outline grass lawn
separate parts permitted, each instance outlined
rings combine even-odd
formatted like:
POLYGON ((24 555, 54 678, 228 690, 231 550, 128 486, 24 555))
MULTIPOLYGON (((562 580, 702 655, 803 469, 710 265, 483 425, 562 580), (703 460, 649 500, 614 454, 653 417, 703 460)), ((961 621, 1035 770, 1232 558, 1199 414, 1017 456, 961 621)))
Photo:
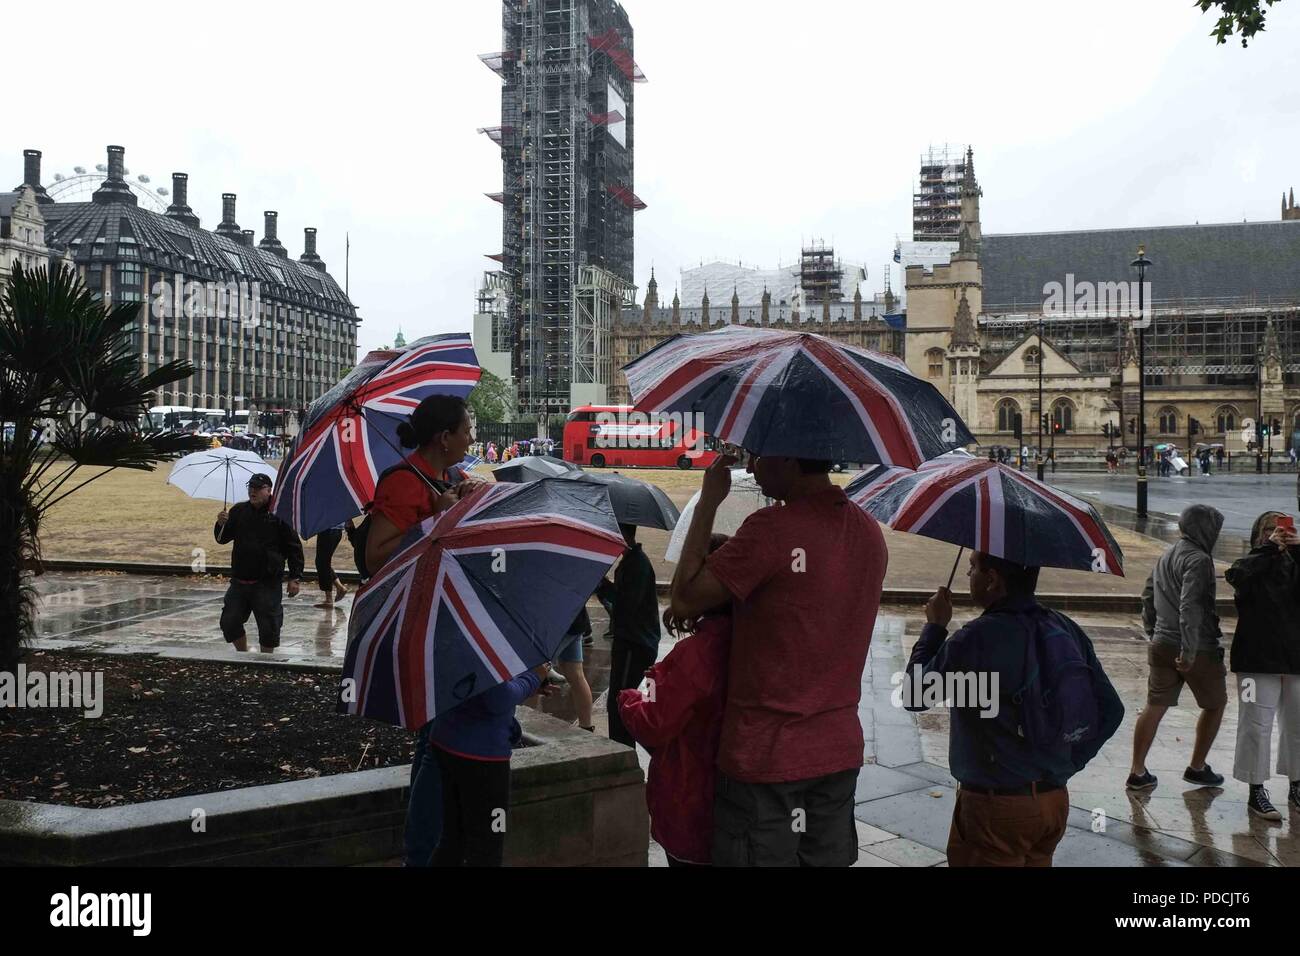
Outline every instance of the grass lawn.
MULTIPOLYGON (((41 532, 45 558, 192 564, 196 549, 206 549, 207 562, 220 565, 229 563, 230 545, 217 545, 211 531, 221 502, 191 499, 165 481, 172 465, 166 464, 151 472, 119 470, 101 477, 54 508, 41 532)), ((1116 528, 1111 528, 1126 556, 1128 578, 1045 569, 1040 587, 1044 591, 1082 591, 1110 593, 1139 593, 1151 565, 1164 548, 1156 541, 1116 528)), ((945 582, 957 553, 953 545, 884 530, 891 558, 886 584, 892 587, 933 587, 945 582)), ((659 485, 680 508, 700 486, 703 470, 653 469, 620 469, 623 473, 659 485)), ((670 535, 663 531, 641 528, 638 537, 662 581, 671 578, 675 565, 662 560, 670 535)), ((354 564, 350 547, 345 537, 332 561, 336 570, 353 570, 354 564)), ((307 569, 314 568, 314 539, 304 542, 307 569)), ((954 590, 965 589, 965 563, 954 581, 954 590)), ((831 475, 836 484, 846 485, 852 474, 831 475)), ((482 467, 478 472, 490 479, 490 471, 482 467)), ((98 470, 82 469, 87 477, 98 470)))

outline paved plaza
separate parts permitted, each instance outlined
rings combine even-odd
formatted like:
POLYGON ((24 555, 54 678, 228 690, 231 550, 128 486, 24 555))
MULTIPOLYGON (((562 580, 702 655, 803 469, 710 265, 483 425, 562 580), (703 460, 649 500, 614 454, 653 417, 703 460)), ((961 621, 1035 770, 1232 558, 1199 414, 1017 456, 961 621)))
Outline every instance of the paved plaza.
MULTIPOLYGON (((1147 643, 1132 615, 1081 612, 1075 616, 1093 638, 1099 656, 1126 706, 1125 723, 1089 767, 1070 781, 1071 826, 1055 857, 1058 865, 1157 866, 1300 865, 1299 815, 1293 813, 1279 826, 1248 817, 1245 785, 1230 779, 1236 728, 1236 702, 1233 693, 1209 763, 1230 778, 1222 789, 1198 789, 1180 780, 1190 752, 1196 711, 1187 703, 1167 713, 1148 764, 1161 783, 1151 794, 1131 795, 1125 791, 1133 724, 1145 697, 1147 643)), ((860 709, 868 761, 858 780, 857 807, 862 866, 942 866, 956 785, 947 772, 947 713, 941 710, 917 716, 892 706, 893 676, 901 670, 924 622, 920 607, 882 607, 873 638, 860 709)), ((224 582, 213 578, 51 572, 36 581, 42 597, 41 644, 187 655, 229 654, 217 627, 224 582)), ((349 598, 331 611, 312 606, 319 595, 308 586, 297 599, 286 599, 282 646, 276 657, 339 664, 345 647, 349 598)), ((609 644, 600 637, 608 623, 602 609, 590 608, 597 639, 586 655, 588 677, 597 696, 608 686, 609 644)), ((573 720, 565 694, 544 701, 546 711, 573 720)), ((1276 777, 1270 784, 1273 794, 1285 794, 1286 782, 1276 777)), ((604 731, 603 701, 597 704, 597 731, 604 731)), ((651 846, 651 862, 665 863, 661 850, 651 846)), ((954 627, 973 613, 959 608, 954 627)), ((667 638, 660 645, 661 656, 672 648, 667 638)))

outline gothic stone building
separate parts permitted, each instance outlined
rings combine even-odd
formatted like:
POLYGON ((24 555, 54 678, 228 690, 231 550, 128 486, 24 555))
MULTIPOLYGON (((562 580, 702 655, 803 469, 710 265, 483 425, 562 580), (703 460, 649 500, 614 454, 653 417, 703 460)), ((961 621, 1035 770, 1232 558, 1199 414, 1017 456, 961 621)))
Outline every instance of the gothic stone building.
POLYGON ((1130 264, 1142 245, 1151 263, 1141 301, 1152 321, 1146 332, 1146 430, 1149 443, 1189 444, 1189 418, 1201 425, 1192 441, 1222 442, 1230 452, 1248 447, 1243 423, 1257 419, 1280 425, 1281 436, 1270 443, 1276 452, 1287 447, 1300 424, 1300 220, 1286 213, 1279 221, 983 236, 980 227, 980 191, 969 151, 961 191, 961 222, 958 249, 946 264, 907 267, 905 360, 914 373, 930 380, 947 395, 982 445, 1012 444, 1016 414, 1022 416, 1026 444, 1037 443, 1039 371, 1043 380, 1043 410, 1062 426, 1055 447, 1095 453, 1107 447, 1106 424, 1122 430, 1123 442, 1135 449, 1138 408, 1137 274, 1130 264))
POLYGON ((683 307, 676 292, 670 307, 660 307, 657 281, 652 272, 642 309, 615 314, 612 331, 615 373, 609 401, 614 404, 631 404, 631 399, 622 367, 669 337, 679 334, 699 334, 729 323, 777 330, 814 332, 851 345, 902 356, 901 317, 892 314, 896 303, 891 292, 869 301, 863 301, 860 289, 856 289, 851 303, 824 298, 802 315, 798 305, 783 301, 773 303, 771 291, 765 290, 757 303, 742 304, 738 291, 733 289, 728 308, 713 311, 706 287, 698 306, 683 307))

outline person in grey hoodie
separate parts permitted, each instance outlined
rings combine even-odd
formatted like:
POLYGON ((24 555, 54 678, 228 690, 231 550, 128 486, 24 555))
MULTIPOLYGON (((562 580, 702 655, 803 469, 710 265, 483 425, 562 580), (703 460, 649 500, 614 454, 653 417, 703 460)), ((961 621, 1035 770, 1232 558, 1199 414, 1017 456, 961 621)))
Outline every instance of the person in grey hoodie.
POLYGON ((1146 769, 1146 759, 1162 718, 1169 707, 1177 705, 1184 684, 1189 686, 1202 712, 1198 720, 1192 756, 1183 780, 1203 786, 1220 786, 1225 778, 1213 771, 1205 761, 1219 729, 1226 706, 1226 671, 1218 618, 1215 612, 1215 571, 1212 553, 1225 517, 1217 510, 1205 505, 1191 505, 1179 517, 1180 540, 1159 558, 1142 594, 1144 626, 1150 639, 1147 705, 1136 721, 1131 772, 1126 784, 1128 790, 1147 790, 1157 785, 1157 778, 1146 769))

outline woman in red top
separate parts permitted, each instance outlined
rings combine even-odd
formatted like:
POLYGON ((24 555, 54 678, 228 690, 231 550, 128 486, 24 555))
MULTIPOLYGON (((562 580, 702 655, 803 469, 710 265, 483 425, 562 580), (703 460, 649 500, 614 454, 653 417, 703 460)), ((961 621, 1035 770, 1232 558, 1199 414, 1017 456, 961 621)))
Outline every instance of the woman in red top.
MULTIPOLYGON (((663 623, 682 637, 665 658, 645 672, 651 683, 645 695, 638 689, 622 690, 617 703, 625 728, 652 756, 647 774, 646 795, 653 838, 665 849, 670 866, 710 865, 713 839, 714 782, 725 704, 732 631, 730 604, 709 611, 694 621, 676 622, 667 611, 663 623)), ((710 537, 710 554, 729 539, 716 533, 710 537)))
POLYGON ((371 511, 371 526, 366 544, 366 565, 372 573, 378 570, 396 549, 406 531, 419 522, 454 505, 476 482, 466 481, 454 488, 448 470, 463 460, 473 439, 468 407, 464 399, 443 395, 433 395, 423 400, 412 413, 409 421, 398 426, 398 437, 403 447, 416 449, 406 460, 413 470, 403 469, 389 472, 379 483, 371 511))
MULTIPOLYGON (((454 505, 476 482, 467 480, 452 488, 449 469, 461 461, 473 439, 468 408, 463 399, 435 394, 423 400, 411 415, 409 421, 398 426, 398 437, 404 447, 417 449, 405 459, 414 471, 406 469, 392 471, 380 480, 370 512, 372 523, 366 544, 366 565, 373 572, 380 568, 396 549, 407 530, 419 522, 454 505)), ((405 841, 406 866, 429 867, 443 831, 443 794, 437 762, 429 745, 430 722, 419 731, 413 757, 405 841)))

